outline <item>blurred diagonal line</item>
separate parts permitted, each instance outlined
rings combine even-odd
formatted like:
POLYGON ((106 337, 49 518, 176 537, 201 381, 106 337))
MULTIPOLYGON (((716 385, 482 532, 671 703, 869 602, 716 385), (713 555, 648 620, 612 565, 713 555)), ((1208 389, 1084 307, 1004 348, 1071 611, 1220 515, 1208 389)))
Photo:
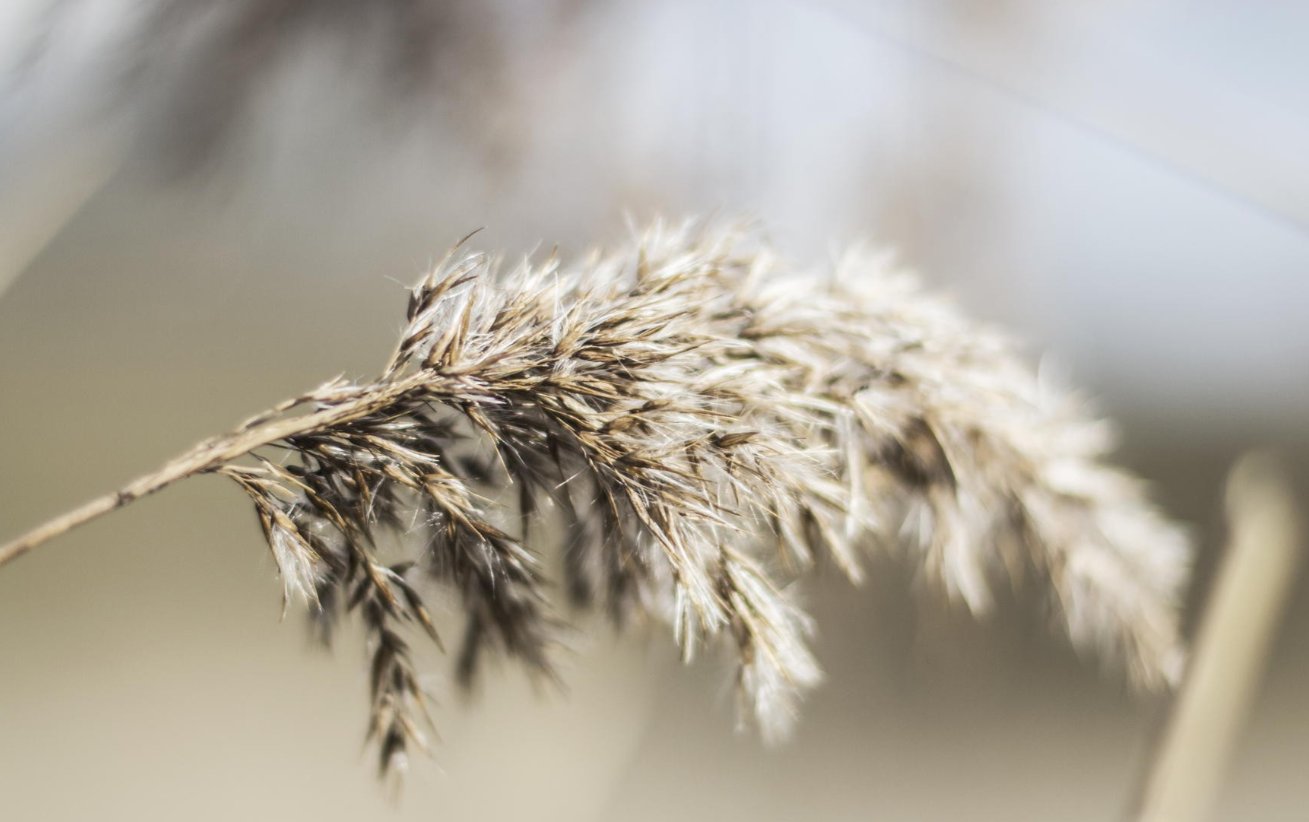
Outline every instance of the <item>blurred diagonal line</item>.
POLYGON ((53 144, 19 156, 7 158, 8 169, 0 170, 0 297, 108 181, 120 164, 121 154, 110 140, 99 140, 89 137, 66 136, 53 144))
MULTIPOLYGON (((923 63, 984 88, 1020 106, 1039 113, 1093 139, 1114 146, 1183 181, 1203 189, 1303 235, 1309 235, 1309 198, 1302 193, 1309 189, 1309 165, 1269 148, 1256 132, 1244 134, 1237 145, 1225 145, 1214 135, 1212 117, 1178 115, 1168 104, 1150 105, 1125 103, 1127 95, 1143 101, 1151 81, 1146 77, 1133 78, 1130 96, 1106 74, 1103 86, 1110 86, 1110 101, 1078 89, 1061 88, 1022 48, 992 47, 936 31, 924 32, 909 24, 907 12, 889 13, 872 5, 853 4, 835 0, 786 0, 793 6, 814 9, 923 63)), ((1156 101, 1168 101, 1169 94, 1149 95, 1156 101)))
POLYGON ((0 295, 21 275, 122 167, 128 148, 127 123, 114 105, 106 106, 112 71, 107 70, 103 57, 121 27, 130 25, 129 1, 90 3, 75 0, 9 0, 3 5, 6 16, 0 23, 9 37, 0 61, 0 295))

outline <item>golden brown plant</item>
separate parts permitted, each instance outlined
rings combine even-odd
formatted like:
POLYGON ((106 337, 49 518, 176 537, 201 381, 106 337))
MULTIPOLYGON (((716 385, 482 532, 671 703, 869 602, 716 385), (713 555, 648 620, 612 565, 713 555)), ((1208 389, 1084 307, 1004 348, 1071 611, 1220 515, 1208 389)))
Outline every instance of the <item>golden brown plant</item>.
POLYGON ((251 499, 290 598, 304 601, 324 626, 342 612, 357 614, 371 640, 371 725, 385 771, 423 740, 427 704, 403 636, 414 625, 437 637, 423 599, 433 580, 455 590, 467 619, 456 668, 466 684, 486 651, 502 652, 549 676, 552 639, 562 616, 552 603, 540 556, 555 546, 564 554, 563 589, 573 607, 604 609, 618 626, 647 614, 670 624, 687 659, 703 641, 724 637, 739 652, 738 692, 768 737, 785 733, 798 696, 821 676, 806 643, 810 620, 788 597, 788 584, 823 554, 858 581, 861 550, 906 551, 927 578, 978 613, 989 608, 994 584, 1034 578, 1052 614, 1076 645, 1125 664, 1136 683, 1161 687, 1179 674, 1178 596, 1190 555, 1185 537, 1146 502, 1136 480, 1099 462, 1109 443, 1106 428, 1023 366, 1007 341, 920 292, 912 279, 858 253, 826 271, 796 271, 737 231, 654 227, 631 247, 565 267, 554 257, 501 274, 490 257, 456 248, 412 293, 399 346, 377 379, 360 382, 337 380, 257 416, 227 435, 206 441, 160 470, 0 548, 0 564, 79 524, 187 477, 211 472, 233 479, 251 499), (403 535, 406 557, 383 561, 376 538, 388 531, 403 535))

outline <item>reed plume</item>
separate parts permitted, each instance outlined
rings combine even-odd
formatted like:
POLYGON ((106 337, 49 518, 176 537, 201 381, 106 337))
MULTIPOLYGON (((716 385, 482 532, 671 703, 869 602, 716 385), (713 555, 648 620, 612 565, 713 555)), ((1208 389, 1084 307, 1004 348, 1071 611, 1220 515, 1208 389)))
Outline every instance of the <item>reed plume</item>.
POLYGON ((1111 441, 1107 427, 1024 365, 1004 336, 973 324, 870 255, 855 253, 821 271, 796 270, 745 233, 722 227, 654 227, 629 247, 566 266, 554 257, 504 270, 493 258, 458 247, 411 291, 402 339, 377 379, 334 380, 201 444, 160 470, 0 548, 0 564, 75 526, 181 479, 208 472, 232 479, 252 501, 290 601, 303 602, 324 627, 343 614, 355 615, 370 637, 371 736, 385 772, 423 743, 428 704, 408 650, 410 633, 438 634, 424 602, 438 582, 457 597, 467 622, 455 655, 458 680, 471 683, 485 653, 503 653, 550 677, 552 644, 564 617, 541 557, 557 549, 563 556, 560 590, 574 609, 603 609, 618 627, 645 616, 668 623, 687 659, 706 641, 735 648, 740 702, 768 738, 784 735, 800 695, 821 678, 807 644, 812 623, 791 597, 792 582, 824 556, 857 582, 866 551, 895 551, 914 559, 925 578, 979 614, 991 606, 996 585, 1035 584, 1055 621, 1077 646, 1123 666, 1141 687, 1165 687, 1181 672, 1177 598, 1189 564, 1187 539, 1146 501, 1138 480, 1100 462, 1111 441), (388 531, 401 535, 403 557, 384 561, 377 539, 388 531))

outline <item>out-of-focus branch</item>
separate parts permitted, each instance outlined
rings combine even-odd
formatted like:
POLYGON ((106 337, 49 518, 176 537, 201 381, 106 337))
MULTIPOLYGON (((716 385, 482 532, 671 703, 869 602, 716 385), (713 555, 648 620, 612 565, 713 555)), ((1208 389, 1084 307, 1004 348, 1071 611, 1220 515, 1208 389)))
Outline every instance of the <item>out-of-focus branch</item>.
POLYGON ((1226 498, 1231 531, 1229 546, 1199 632, 1189 668, 1140 798, 1139 822, 1191 822, 1207 818, 1219 788, 1221 777, 1268 657, 1274 635, 1290 596, 1301 557, 1302 525, 1287 481, 1277 461, 1266 454, 1245 456, 1232 472, 1226 498))

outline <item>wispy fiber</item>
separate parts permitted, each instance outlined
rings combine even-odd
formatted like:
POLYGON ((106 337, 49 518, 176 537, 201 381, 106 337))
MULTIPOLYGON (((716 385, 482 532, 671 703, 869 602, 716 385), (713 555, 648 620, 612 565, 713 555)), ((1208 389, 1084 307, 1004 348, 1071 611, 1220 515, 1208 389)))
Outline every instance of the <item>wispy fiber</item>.
POLYGON ((427 704, 404 639, 416 629, 437 636, 424 602, 436 581, 457 596, 467 624, 456 652, 458 679, 471 682, 485 653, 500 653, 550 677, 552 640, 565 613, 552 597, 560 589, 574 608, 602 608, 618 626, 647 615, 668 622, 688 660, 703 642, 722 642, 737 650, 739 695, 767 737, 782 735, 794 717, 797 698, 821 676, 807 645, 811 621, 789 596, 792 581, 824 554, 857 581, 863 552, 896 550, 914 558, 926 578, 979 614, 990 607, 995 586, 1024 582, 1041 592, 1055 620, 1078 646, 1125 665, 1138 684, 1160 688, 1179 674, 1178 595, 1189 562, 1186 539, 1145 501, 1137 480, 1098 461, 1109 444, 1106 428, 1026 368, 1003 337, 973 324, 870 256, 854 253, 829 270, 799 271, 732 230, 654 227, 631 247, 566 266, 554 257, 501 272, 492 258, 457 248, 412 291, 400 345, 375 381, 333 381, 196 448, 160 471, 0 549, 0 563, 86 520, 196 473, 218 473, 233 479, 251 499, 291 600, 303 601, 326 624, 343 611, 357 616, 371 640, 371 725, 385 771, 422 743, 427 704), (402 535, 406 557, 383 561, 375 539, 388 530, 402 535), (565 578, 547 582, 541 556, 561 550, 565 578))

